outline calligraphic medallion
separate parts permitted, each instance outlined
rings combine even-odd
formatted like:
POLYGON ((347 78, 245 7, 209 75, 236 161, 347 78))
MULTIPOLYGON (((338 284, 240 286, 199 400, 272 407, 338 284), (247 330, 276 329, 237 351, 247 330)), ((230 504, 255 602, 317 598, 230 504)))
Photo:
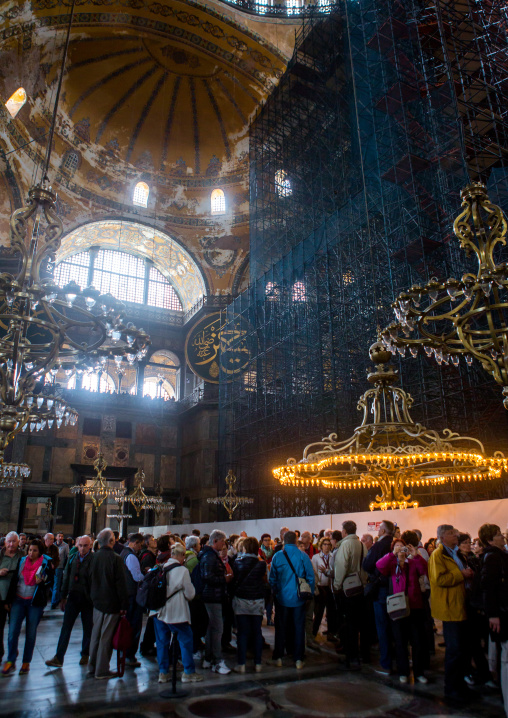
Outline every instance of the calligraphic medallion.
POLYGON ((249 330, 249 324, 243 317, 239 316, 221 321, 220 311, 203 317, 195 323, 188 333, 185 346, 185 354, 188 365, 197 376, 210 383, 229 382, 247 369, 251 355, 248 344, 249 330))

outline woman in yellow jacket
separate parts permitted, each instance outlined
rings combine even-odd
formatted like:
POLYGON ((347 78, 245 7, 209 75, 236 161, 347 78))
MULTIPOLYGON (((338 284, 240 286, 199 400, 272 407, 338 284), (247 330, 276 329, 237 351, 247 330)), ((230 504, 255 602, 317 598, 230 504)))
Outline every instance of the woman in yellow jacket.
POLYGON ((465 648, 466 637, 465 579, 472 578, 473 572, 467 566, 462 565, 454 550, 457 546, 457 531, 450 525, 438 526, 437 534, 442 543, 431 554, 428 565, 428 572, 431 589, 431 610, 433 618, 443 621, 443 634, 446 648, 445 655, 445 697, 463 703, 470 700, 474 694, 468 688, 464 680, 467 668, 467 652, 465 648))

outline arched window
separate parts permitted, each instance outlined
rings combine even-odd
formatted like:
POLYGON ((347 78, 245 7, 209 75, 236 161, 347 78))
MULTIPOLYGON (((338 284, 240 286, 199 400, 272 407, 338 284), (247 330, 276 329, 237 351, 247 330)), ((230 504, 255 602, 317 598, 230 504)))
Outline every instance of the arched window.
POLYGON ((275 174, 275 185, 277 194, 282 197, 288 196, 292 194, 291 182, 287 176, 286 170, 278 169, 275 174))
POLYGON ((226 209, 225 200, 225 196, 223 190, 219 189, 214 189, 211 194, 211 214, 221 214, 225 213, 226 209))
POLYGON ((66 154, 63 164, 64 168, 72 172, 78 168, 79 162, 79 156, 77 152, 71 151, 66 154))
POLYGON ((157 268, 149 261, 124 252, 101 249, 75 254, 56 266, 54 276, 55 282, 61 287, 74 280, 82 289, 90 284, 102 293, 109 293, 121 300, 178 311, 182 311, 181 301, 173 286, 157 268))
POLYGON ((21 87, 14 92, 8 100, 5 105, 8 111, 12 118, 15 118, 18 113, 24 105, 27 99, 26 91, 21 87))
POLYGON ((267 282, 265 289, 266 297, 268 301, 276 301, 280 295, 280 291, 276 283, 269 281, 271 282, 267 282))
POLYGON ((149 187, 147 183, 143 182, 138 182, 134 188, 133 201, 134 205, 143 207, 147 207, 148 201, 149 191, 149 187))
MULTIPOLYGON (((82 378, 81 385, 83 389, 94 392, 105 393, 114 393, 116 390, 115 382, 111 376, 105 372, 100 372, 100 384, 99 381, 99 373, 95 372, 91 373, 85 373, 82 378)), ((72 375, 67 385, 67 389, 74 389, 76 386, 76 376, 72 375)))
POLYGON ((150 377, 144 380, 143 387, 143 396, 149 396, 152 398, 161 398, 166 401, 172 398, 175 398, 175 392, 173 386, 161 375, 157 377, 150 377))
POLYGON ((286 2, 287 14, 290 15, 297 14, 298 10, 301 6, 301 4, 300 0, 286 0, 286 2))
POLYGON ((292 291, 292 300, 295 302, 302 302, 306 301, 306 288, 304 282, 298 281, 294 283, 292 291))
POLYGON ((160 350, 153 353, 146 365, 144 372, 143 395, 148 395, 154 398, 162 398, 165 400, 176 399, 179 370, 180 363, 177 356, 167 350, 160 350))

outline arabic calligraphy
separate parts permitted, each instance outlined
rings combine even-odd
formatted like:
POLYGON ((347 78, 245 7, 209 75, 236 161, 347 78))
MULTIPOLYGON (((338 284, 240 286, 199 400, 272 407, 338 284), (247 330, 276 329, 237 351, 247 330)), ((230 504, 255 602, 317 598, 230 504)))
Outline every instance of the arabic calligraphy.
POLYGON ((221 324, 221 313, 215 313, 200 319, 191 329, 187 337, 185 348, 186 358, 190 367, 195 374, 206 381, 216 383, 223 381, 231 381, 246 370, 250 359, 249 339, 250 335, 248 322, 241 316, 229 318, 221 324))

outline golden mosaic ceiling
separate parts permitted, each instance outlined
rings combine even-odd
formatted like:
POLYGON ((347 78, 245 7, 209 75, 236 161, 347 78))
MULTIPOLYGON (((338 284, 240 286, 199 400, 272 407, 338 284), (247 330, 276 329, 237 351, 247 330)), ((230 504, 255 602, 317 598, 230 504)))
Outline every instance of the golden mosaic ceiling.
MULTIPOLYGON (((229 20, 184 2, 161 3, 142 0, 129 0, 120 4, 97 0, 86 0, 77 7, 71 40, 61 110, 63 134, 76 141, 98 146, 112 159, 126 162, 140 170, 160 172, 174 176, 211 176, 236 170, 247 147, 236 147, 246 135, 248 120, 276 82, 285 67, 283 59, 272 46, 229 20), (97 12, 97 4, 108 12, 97 12)), ((47 27, 60 27, 66 9, 56 0, 35 0, 36 14, 47 27)), ((46 85, 54 82, 58 68, 58 57, 51 42, 46 42, 39 61, 46 85)))
MULTIPOLYGON (((248 123, 284 71, 291 49, 297 22, 275 23, 267 19, 253 18, 214 0, 77 0, 49 175, 58 196, 58 210, 67 232, 96 220, 130 220, 153 228, 176 241, 197 262, 209 292, 237 291, 247 276, 249 236, 248 153, 248 123), (210 194, 214 187, 221 187, 225 194, 226 212, 215 215, 211 214, 210 194), (150 191, 147 207, 132 204, 134 187, 141 179, 149 185, 150 191)), ((7 155, 0 177, 6 188, 0 227, 4 227, 13 208, 21 205, 28 187, 40 178, 70 6, 68 0, 5 0, 0 8, 0 147, 7 155), (9 116, 4 104, 17 87, 25 87, 28 100, 14 119, 9 116)))

